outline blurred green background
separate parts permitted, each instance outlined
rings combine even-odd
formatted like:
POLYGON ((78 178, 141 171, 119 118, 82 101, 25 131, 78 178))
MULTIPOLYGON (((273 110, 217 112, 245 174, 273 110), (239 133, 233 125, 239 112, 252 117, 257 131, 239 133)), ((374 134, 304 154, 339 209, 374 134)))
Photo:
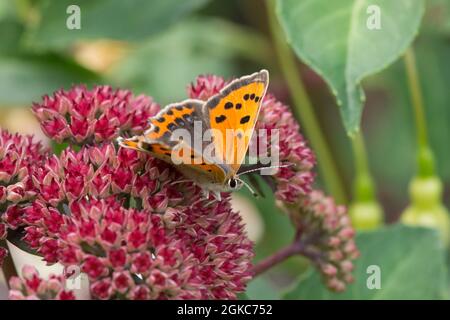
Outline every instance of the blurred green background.
MULTIPOLYGON (((287 104, 291 103, 288 90, 278 65, 268 26, 265 1, 259 0, 127 0, 57 0, 53 1, 25 0, 0 0, 0 125, 13 131, 36 133, 43 138, 29 111, 31 103, 61 87, 68 88, 73 84, 108 84, 133 90, 135 94, 148 94, 162 105, 186 98, 186 86, 200 74, 217 74, 227 78, 240 76, 264 68, 270 70, 271 80, 270 91, 287 104), (81 30, 66 29, 67 6, 77 3, 81 9, 81 30)), ((368 98, 362 124, 366 136, 370 163, 388 222, 396 221, 408 202, 407 184, 415 172, 415 135, 403 62, 398 61, 387 69, 367 79, 363 84, 368 98)), ((437 157, 438 171, 445 183, 445 203, 450 206, 450 0, 429 0, 420 33, 414 44, 424 93, 432 147, 437 157)), ((336 161, 349 195, 354 171, 349 141, 342 126, 334 98, 321 78, 299 61, 298 67, 336 161)), ((241 195, 253 202, 256 211, 245 210, 257 240, 257 260, 290 242, 293 231, 288 219, 276 209, 272 198, 254 200, 243 191, 241 195)), ((306 262, 294 257, 268 274, 252 282, 247 295, 252 298, 277 298, 273 287, 283 287, 290 284, 293 275, 306 268, 306 262)), ((319 175, 317 185, 321 185, 319 175)))

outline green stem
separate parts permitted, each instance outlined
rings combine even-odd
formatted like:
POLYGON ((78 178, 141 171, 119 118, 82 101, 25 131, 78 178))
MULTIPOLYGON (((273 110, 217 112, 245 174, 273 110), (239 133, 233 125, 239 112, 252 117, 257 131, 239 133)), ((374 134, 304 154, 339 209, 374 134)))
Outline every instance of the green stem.
POLYGON ((293 111, 297 119, 301 119, 307 135, 318 158, 318 166, 328 190, 334 197, 338 203, 346 203, 347 199, 344 190, 344 186, 338 174, 337 167, 334 161, 326 141, 324 137, 312 106, 301 79, 297 72, 298 68, 296 62, 296 58, 287 43, 276 16, 275 11, 275 0, 267 0, 266 4, 269 21, 269 25, 281 69, 286 80, 295 106, 293 111))
POLYGON ((404 58, 405 65, 411 99, 415 120, 417 135, 418 153, 417 157, 418 165, 418 174, 422 177, 429 177, 435 175, 434 157, 433 153, 429 145, 428 134, 424 104, 414 52, 411 46, 406 52, 404 58))
POLYGON ((364 138, 360 130, 358 133, 353 136, 352 141, 356 171, 356 176, 354 184, 354 194, 356 202, 365 202, 376 201, 375 194, 375 189, 372 177, 369 169, 367 153, 365 145, 364 138))

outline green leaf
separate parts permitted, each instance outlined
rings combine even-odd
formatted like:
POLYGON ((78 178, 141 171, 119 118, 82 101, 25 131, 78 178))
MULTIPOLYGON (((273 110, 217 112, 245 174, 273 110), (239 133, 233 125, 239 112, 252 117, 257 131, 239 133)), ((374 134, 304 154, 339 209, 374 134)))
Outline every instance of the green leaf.
POLYGON ((196 19, 183 22, 143 43, 109 74, 109 79, 115 84, 132 89, 137 93, 143 93, 153 96, 158 102, 163 104, 178 101, 186 98, 186 88, 199 74, 215 74, 226 77, 236 76, 240 74, 236 59, 241 58, 258 62, 267 61, 266 53, 269 52, 267 42, 259 35, 246 29, 218 19, 196 19))
POLYGON ((282 25, 290 43, 298 56, 324 78, 337 98, 337 102, 340 107, 342 118, 348 134, 352 135, 358 130, 365 98, 360 82, 366 77, 385 68, 398 58, 411 43, 418 31, 424 11, 424 0, 341 0, 337 1, 321 0, 278 0, 277 12, 282 25), (371 29, 367 27, 367 21, 373 15, 366 10, 372 5, 379 6, 381 29, 371 29))
POLYGON ((0 20, 0 54, 9 54, 16 53, 19 48, 19 42, 24 28, 18 21, 12 18, 8 17, 0 20))
POLYGON ((49 48, 62 48, 76 41, 83 40, 90 40, 100 38, 108 38, 120 40, 140 40, 163 30, 175 23, 187 15, 203 6, 208 0, 129 0, 125 1, 121 0, 60 0, 56 1, 45 1, 40 10, 42 16, 38 25, 30 31, 29 38, 30 43, 38 47, 49 48), (66 27, 66 20, 71 15, 65 12, 70 5, 76 5, 80 7, 81 28, 71 30, 66 27))
POLYGON ((237 299, 240 300, 249 300, 249 298, 246 293, 238 293, 237 295, 237 299))
POLYGON ((280 298, 278 291, 264 276, 260 276, 253 279, 247 286, 246 294, 249 300, 279 300, 280 298))
POLYGON ((437 234, 435 230, 423 228, 411 228, 399 224, 375 231, 358 234, 356 241, 361 254, 360 258, 356 262, 354 274, 356 280, 342 293, 333 293, 327 290, 321 282, 318 272, 312 272, 307 276, 299 281, 284 297, 288 299, 437 299, 448 298, 448 292, 447 273, 444 256, 444 250, 441 245, 437 234), (372 274, 367 272, 367 268, 372 265, 379 266, 381 273, 381 288, 369 290, 367 286, 368 277, 372 274))
POLYGON ((21 105, 30 105, 32 101, 39 100, 43 94, 50 94, 54 91, 61 88, 67 88, 74 84, 81 83, 89 85, 101 80, 96 74, 81 67, 72 61, 53 54, 46 55, 20 55, 10 56, 8 55, 0 56, 0 106, 21 105))

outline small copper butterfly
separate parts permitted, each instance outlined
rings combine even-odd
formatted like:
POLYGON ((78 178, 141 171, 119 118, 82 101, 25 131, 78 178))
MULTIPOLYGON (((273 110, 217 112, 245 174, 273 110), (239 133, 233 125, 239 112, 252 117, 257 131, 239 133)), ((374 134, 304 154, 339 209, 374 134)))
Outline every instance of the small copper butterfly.
POLYGON ((269 82, 269 75, 266 69, 261 71, 232 81, 217 94, 205 101, 190 99, 165 106, 158 114, 149 119, 150 127, 141 135, 128 138, 119 138, 120 146, 146 152, 175 166, 184 175, 195 182, 205 190, 214 192, 220 200, 220 193, 240 189, 244 184, 252 190, 238 175, 262 169, 254 169, 238 173, 244 160, 249 144, 269 82), (173 139, 174 134, 179 129, 194 137, 194 141, 186 139, 173 139), (211 137, 209 146, 214 146, 208 155, 205 151, 209 147, 201 138, 208 132, 211 137), (191 160, 180 163, 174 160, 181 158, 191 160), (196 143, 195 139, 199 140, 199 135, 201 143, 196 143))

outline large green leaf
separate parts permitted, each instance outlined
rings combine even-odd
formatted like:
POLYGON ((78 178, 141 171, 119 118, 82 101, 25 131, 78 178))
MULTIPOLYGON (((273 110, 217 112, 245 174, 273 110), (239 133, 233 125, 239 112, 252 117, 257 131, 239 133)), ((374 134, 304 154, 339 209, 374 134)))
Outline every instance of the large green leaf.
POLYGON ((61 88, 67 88, 74 84, 83 83, 88 85, 101 80, 97 75, 81 67, 72 61, 54 54, 47 55, 0 55, 0 106, 19 105, 28 105, 45 94, 50 94, 54 91, 61 88))
POLYGON ((280 298, 277 288, 268 281, 263 275, 253 279, 247 286, 246 293, 249 300, 279 300, 280 298))
POLYGON ((289 292, 285 294, 285 298, 292 299, 439 299, 448 297, 447 271, 444 261, 444 252, 436 232, 430 229, 406 227, 402 225, 395 225, 377 231, 362 233, 357 236, 357 245, 362 254, 356 262, 356 268, 354 272, 355 282, 349 286, 345 292, 339 294, 328 291, 321 282, 320 277, 316 272, 311 272, 310 275, 300 280, 289 292), (369 290, 367 286, 367 280, 369 276, 367 268, 372 265, 380 266, 381 274, 381 288, 369 290))
POLYGON ((194 80, 199 74, 215 74, 226 77, 241 75, 236 61, 238 57, 259 62, 268 60, 267 55, 269 51, 266 41, 258 34, 244 28, 219 19, 198 19, 183 22, 145 42, 132 53, 110 73, 110 80, 114 83, 134 90, 138 93, 143 93, 153 96, 159 103, 171 103, 186 98, 186 86, 194 80))
POLYGON ((75 41, 100 38, 109 38, 121 40, 140 40, 161 31, 175 23, 191 12, 203 6, 209 0, 129 0, 125 1, 121 0, 59 0, 57 1, 46 1, 40 9, 41 16, 40 23, 30 31, 29 40, 33 45, 45 48, 61 48, 75 41), (70 5, 78 5, 81 12, 81 29, 70 30, 66 26, 66 20, 71 15, 65 12, 70 5))
POLYGON ((365 99, 361 86, 361 81, 366 77, 386 67, 398 58, 411 43, 418 30, 424 10, 424 0, 341 0, 337 1, 321 0, 278 0, 277 12, 282 25, 292 46, 299 57, 323 77, 336 96, 345 127, 350 135, 359 130, 359 124, 365 99), (371 4, 380 7, 381 29, 371 29, 367 27, 367 20, 372 16, 366 11, 371 4))

